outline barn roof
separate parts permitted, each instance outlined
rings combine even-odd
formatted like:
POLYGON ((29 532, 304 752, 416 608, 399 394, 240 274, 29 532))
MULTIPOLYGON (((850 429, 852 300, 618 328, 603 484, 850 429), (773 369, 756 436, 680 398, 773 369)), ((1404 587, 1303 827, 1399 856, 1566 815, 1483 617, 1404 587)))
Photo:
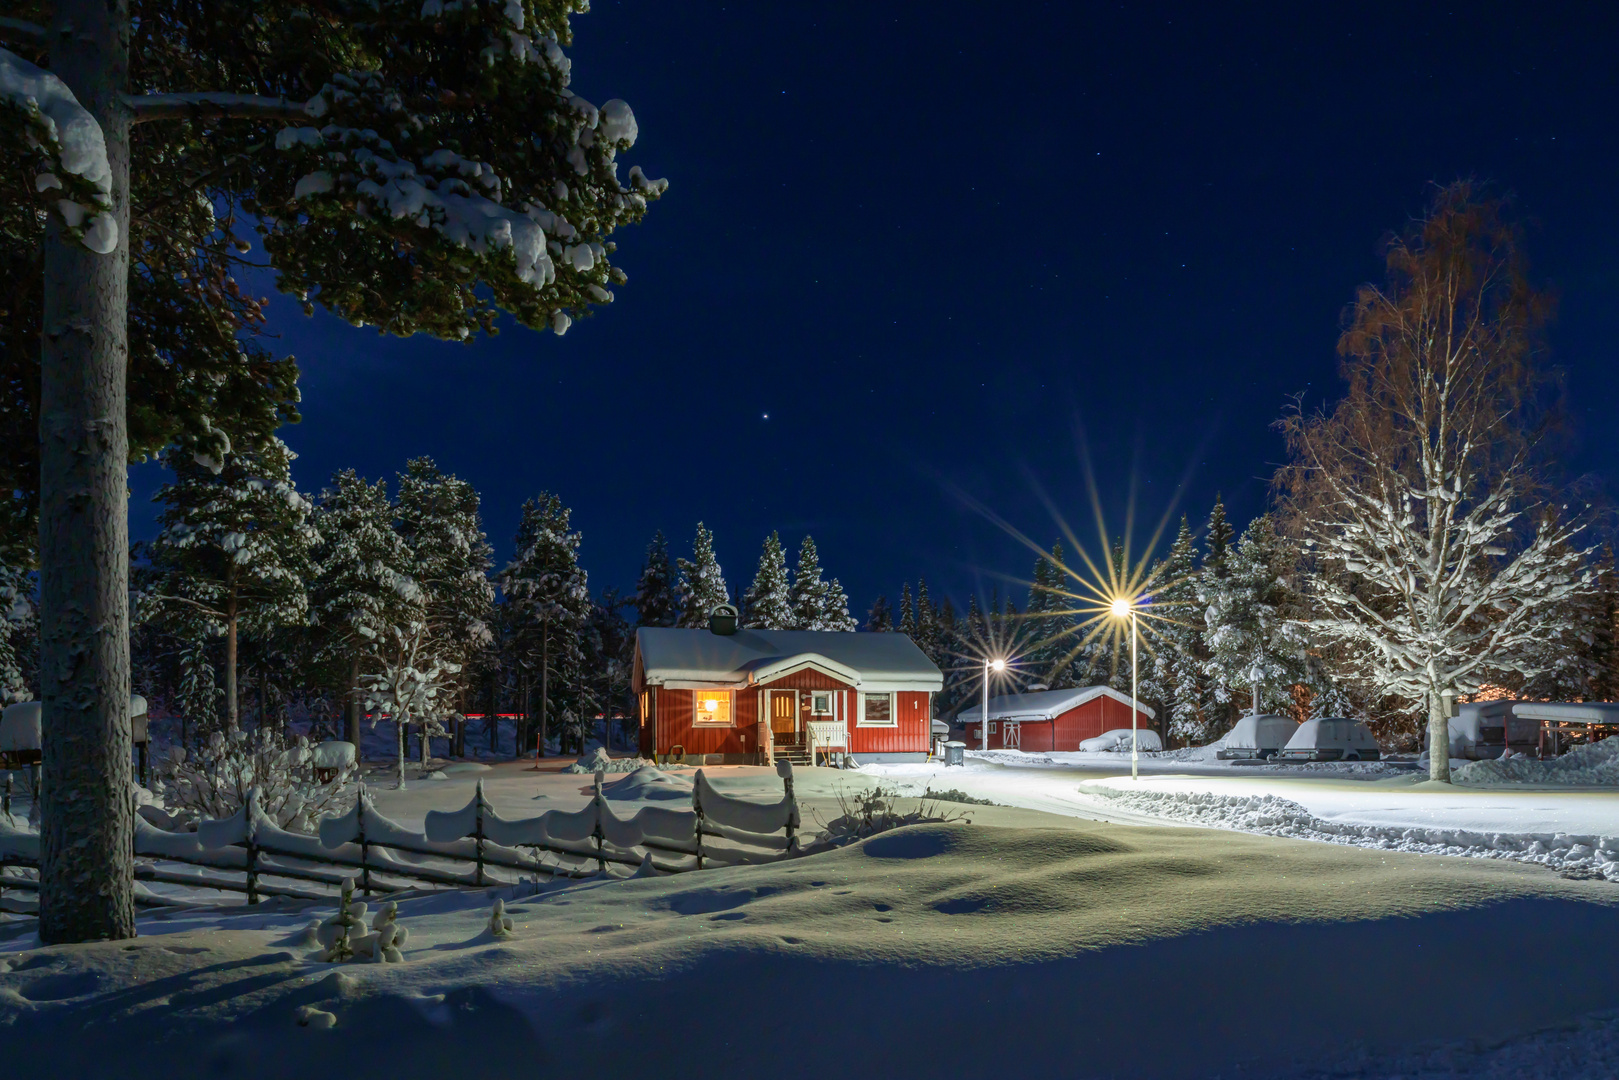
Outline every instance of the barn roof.
POLYGON ((637 675, 643 685, 677 686, 683 684, 746 686, 767 681, 805 667, 818 668, 860 689, 935 691, 942 689, 942 672, 906 635, 895 632, 862 632, 741 630, 729 635, 714 634, 708 629, 642 628, 637 630, 637 675))
MULTIPOLYGON (((1052 720, 1062 714, 1103 696, 1110 697, 1128 707, 1130 703, 1129 696, 1105 685, 994 696, 989 700, 989 715, 991 720, 1020 720, 1037 721, 1052 720)), ((975 705, 961 711, 957 716, 957 723, 976 723, 981 719, 982 705, 975 705)), ((1150 717, 1155 717, 1155 711, 1144 704, 1139 704, 1139 710, 1150 717)))

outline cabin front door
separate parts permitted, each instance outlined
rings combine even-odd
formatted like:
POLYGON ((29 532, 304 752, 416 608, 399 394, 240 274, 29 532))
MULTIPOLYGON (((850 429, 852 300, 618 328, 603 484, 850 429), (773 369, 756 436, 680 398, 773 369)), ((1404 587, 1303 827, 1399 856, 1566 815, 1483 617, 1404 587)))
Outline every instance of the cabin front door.
POLYGON ((799 743, 798 691, 794 690, 774 690, 769 692, 772 740, 777 745, 799 743))

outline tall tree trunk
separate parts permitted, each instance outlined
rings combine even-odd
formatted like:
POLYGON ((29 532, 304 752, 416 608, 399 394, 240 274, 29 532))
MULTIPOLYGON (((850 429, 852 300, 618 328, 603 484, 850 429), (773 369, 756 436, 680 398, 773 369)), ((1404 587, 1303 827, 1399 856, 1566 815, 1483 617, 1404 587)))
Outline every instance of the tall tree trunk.
POLYGON ((45 243, 40 423, 41 457, 40 553, 43 771, 39 937, 48 944, 135 936, 129 655, 126 391, 130 117, 118 98, 127 80, 128 0, 57 0, 51 27, 51 67, 99 122, 106 138, 118 239, 114 252, 97 255, 66 234, 54 213, 48 223, 45 243))
POLYGON ((1448 719, 1445 714, 1443 698, 1439 694, 1430 692, 1428 696, 1429 702, 1429 734, 1430 780, 1449 783, 1451 779, 1449 756, 1448 719))
POLYGON ((240 719, 238 689, 238 616, 234 585, 227 586, 230 592, 226 613, 227 628, 225 657, 226 677, 226 693, 229 731, 240 730, 240 719))
POLYGON ((357 655, 352 658, 346 706, 347 723, 346 728, 346 739, 355 746, 358 761, 361 735, 362 711, 362 697, 360 687, 361 660, 357 655))
POLYGON ((544 757, 546 753, 547 728, 549 712, 548 705, 549 649, 549 628, 548 624, 542 632, 542 653, 540 706, 538 720, 537 757, 544 757))
POLYGON ((394 718, 396 730, 397 765, 397 789, 404 789, 406 785, 406 726, 405 717, 396 711, 394 718))

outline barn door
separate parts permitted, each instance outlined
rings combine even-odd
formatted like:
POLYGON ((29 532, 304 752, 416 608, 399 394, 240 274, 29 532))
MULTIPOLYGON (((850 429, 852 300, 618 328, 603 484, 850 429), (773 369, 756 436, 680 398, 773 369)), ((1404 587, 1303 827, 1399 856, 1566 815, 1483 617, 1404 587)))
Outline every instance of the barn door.
POLYGON ((769 692, 771 711, 771 731, 776 742, 792 741, 792 736, 798 731, 798 694, 796 690, 775 690, 769 692), (783 736, 788 736, 784 741, 783 736))

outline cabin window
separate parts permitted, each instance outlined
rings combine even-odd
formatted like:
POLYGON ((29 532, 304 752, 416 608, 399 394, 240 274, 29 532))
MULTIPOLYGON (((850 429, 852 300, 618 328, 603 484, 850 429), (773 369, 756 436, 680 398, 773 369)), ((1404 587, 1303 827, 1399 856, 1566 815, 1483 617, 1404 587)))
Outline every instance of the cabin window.
POLYGON ((693 692, 694 710, 694 723, 700 725, 730 726, 732 722, 732 691, 698 690, 693 692))
POLYGON ((896 720, 893 711, 892 693, 867 693, 863 695, 862 706, 861 726, 895 726, 896 720))
POLYGON ((811 714, 830 716, 833 711, 833 697, 832 692, 814 692, 811 696, 811 714))

